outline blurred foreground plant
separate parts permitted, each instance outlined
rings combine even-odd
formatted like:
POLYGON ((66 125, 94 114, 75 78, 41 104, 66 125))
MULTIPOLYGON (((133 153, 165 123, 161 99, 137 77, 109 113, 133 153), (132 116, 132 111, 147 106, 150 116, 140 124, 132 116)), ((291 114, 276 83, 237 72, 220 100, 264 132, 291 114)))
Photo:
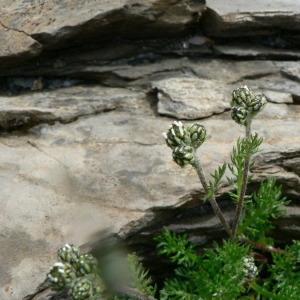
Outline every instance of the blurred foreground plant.
POLYGON ((127 255, 127 259, 118 253, 111 247, 107 247, 106 252, 102 259, 98 260, 90 254, 80 254, 78 248, 73 245, 67 244, 58 251, 58 256, 59 262, 55 263, 47 275, 47 280, 52 290, 60 291, 66 291, 70 297, 75 300, 84 300, 89 299, 94 300, 98 299, 109 300, 120 300, 131 299, 156 300, 152 296, 156 293, 156 288, 150 285, 151 279, 148 275, 148 271, 144 270, 135 253, 127 255))

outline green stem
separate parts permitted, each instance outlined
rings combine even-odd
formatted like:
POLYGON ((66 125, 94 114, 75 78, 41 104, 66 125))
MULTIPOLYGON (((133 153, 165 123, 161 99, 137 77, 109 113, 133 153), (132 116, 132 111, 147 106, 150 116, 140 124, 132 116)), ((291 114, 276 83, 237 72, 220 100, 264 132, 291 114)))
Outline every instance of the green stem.
MULTIPOLYGON (((241 190, 238 201, 237 202, 237 206, 232 231, 232 237, 236 239, 237 231, 238 227, 242 213, 244 204, 244 200, 246 192, 246 190, 248 182, 248 175, 250 162, 251 154, 246 153, 248 154, 247 155, 244 159, 244 164, 242 181, 242 185, 241 190)), ((249 119, 246 126, 246 137, 249 142, 251 131, 251 120, 249 117, 249 119)))
MULTIPOLYGON (((214 193, 208 200, 209 200, 212 206, 214 211, 220 220, 225 229, 231 238, 232 235, 232 232, 230 227, 223 214, 215 198, 215 197, 214 193)), ((201 183, 204 189, 206 194, 210 193, 209 192, 209 190, 207 182, 204 174, 203 171, 200 159, 195 155, 194 156, 195 161, 193 165, 194 166, 196 170, 201 183)))
POLYGON ((267 299, 277 299, 282 300, 283 298, 282 296, 278 295, 274 295, 273 293, 266 290, 262 287, 258 285, 254 282, 250 282, 249 284, 253 290, 254 290, 260 295, 267 297, 267 299))

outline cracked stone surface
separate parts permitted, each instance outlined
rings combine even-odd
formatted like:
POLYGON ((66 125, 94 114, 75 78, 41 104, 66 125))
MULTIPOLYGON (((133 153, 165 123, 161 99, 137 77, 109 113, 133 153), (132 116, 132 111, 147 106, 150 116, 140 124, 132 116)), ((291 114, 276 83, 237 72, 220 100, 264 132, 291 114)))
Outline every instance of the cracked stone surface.
POLYGON ((2 43, 0 50, 0 62, 3 67, 9 67, 13 65, 13 61, 16 57, 21 58, 31 58, 39 54, 42 48, 41 44, 29 36, 28 36, 21 32, 9 29, 5 27, 0 23, 0 36, 2 43))
MULTIPOLYGON (((253 130, 263 137, 262 151, 255 156, 256 163, 249 191, 255 190, 263 179, 273 175, 283 187, 284 194, 293 201, 287 209, 287 216, 276 221, 276 239, 283 243, 299 238, 300 218, 299 206, 300 188, 300 89, 298 37, 299 21, 296 16, 300 11, 297 2, 267 1, 263 3, 240 1, 234 5, 227 1, 208 0, 206 9, 202 1, 124 1, 26 1, 0 1, 0 38, 0 151, 1 203, 0 299, 53 300, 49 290, 33 294, 56 259, 56 250, 66 243, 81 244, 86 251, 97 248, 103 230, 109 228, 108 236, 118 236, 135 249, 156 278, 166 276, 165 271, 157 269, 153 238, 165 224, 179 232, 187 232, 190 240, 204 247, 210 246, 214 239, 223 239, 225 233, 208 204, 201 203, 204 192, 192 168, 182 169, 175 164, 161 134, 174 120, 185 119, 184 124, 201 123, 207 128, 207 140, 198 151, 207 177, 225 161, 229 162, 231 150, 238 137, 243 135, 243 128, 231 120, 228 103, 232 90, 247 84, 257 93, 264 93, 270 100, 265 110, 256 117, 253 123, 253 130)), ((228 183, 224 180, 216 196, 228 220, 232 219, 233 206, 227 198, 228 183)))

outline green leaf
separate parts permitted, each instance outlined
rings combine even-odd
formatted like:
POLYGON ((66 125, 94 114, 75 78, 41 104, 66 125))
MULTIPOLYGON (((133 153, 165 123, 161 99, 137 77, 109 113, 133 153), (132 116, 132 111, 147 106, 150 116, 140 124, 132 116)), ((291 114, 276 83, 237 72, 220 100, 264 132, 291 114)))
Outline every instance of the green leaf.
MULTIPOLYGON (((227 179, 232 188, 235 192, 231 191, 229 194, 235 204, 240 198, 242 187, 243 176, 245 164, 245 159, 250 160, 251 156, 256 153, 260 151, 259 148, 262 142, 262 138, 258 138, 258 134, 250 135, 250 138, 242 138, 244 139, 239 138, 237 141, 236 147, 233 147, 231 158, 232 165, 228 164, 228 167, 233 176, 232 178, 227 177, 227 179)), ((255 162, 250 162, 249 169, 253 168, 255 162)), ((248 183, 251 181, 252 177, 251 174, 248 178, 248 183)))
POLYGON ((216 170, 215 169, 214 173, 210 175, 214 178, 214 182, 210 181, 208 185, 208 193, 205 195, 204 200, 204 201, 212 198, 215 193, 218 189, 221 183, 221 180, 226 170, 226 163, 223 164, 223 165, 216 170))
POLYGON ((129 268, 130 266, 132 280, 131 285, 134 288, 146 295, 154 296, 156 291, 156 286, 153 287, 151 284, 152 282, 151 277, 148 276, 149 271, 144 269, 142 264, 138 262, 138 258, 135 252, 127 256, 127 259, 129 263, 129 268))
MULTIPOLYGON (((223 241, 222 247, 214 243, 214 249, 206 249, 202 255, 195 255, 193 250, 193 259, 190 258, 190 251, 185 247, 184 251, 178 248, 185 257, 175 270, 175 277, 166 279, 164 286, 160 293, 160 299, 171 300, 180 300, 184 299, 195 300, 204 300, 213 299, 217 300, 230 299, 238 299, 239 295, 245 291, 244 285, 245 281, 243 273, 243 257, 249 252, 249 247, 241 245, 233 240, 223 241)), ((162 237, 156 238, 160 245, 163 249, 163 253, 167 254, 171 257, 171 261, 178 261, 178 257, 174 259, 174 252, 176 248, 175 244, 180 240, 180 243, 187 245, 186 235, 180 237, 174 233, 172 234, 169 230, 165 229, 162 237), (184 237, 185 242, 181 241, 184 237)))
POLYGON ((165 226, 161 235, 153 239, 158 242, 157 247, 162 249, 157 253, 160 255, 166 255, 170 257, 171 261, 180 264, 187 263, 196 259, 196 254, 195 256, 194 248, 197 246, 187 241, 187 235, 185 234, 181 236, 176 234, 174 231, 173 233, 167 228, 165 226))
POLYGON ((239 234, 245 234, 249 239, 253 241, 262 243, 267 241, 266 234, 267 231, 273 229, 272 220, 276 219, 280 216, 284 215, 285 211, 281 208, 289 204, 286 198, 281 196, 281 186, 276 187, 276 183, 275 179, 270 177, 267 181, 262 182, 259 191, 253 193, 252 201, 248 201, 245 205, 241 220, 241 223, 238 230, 239 234))

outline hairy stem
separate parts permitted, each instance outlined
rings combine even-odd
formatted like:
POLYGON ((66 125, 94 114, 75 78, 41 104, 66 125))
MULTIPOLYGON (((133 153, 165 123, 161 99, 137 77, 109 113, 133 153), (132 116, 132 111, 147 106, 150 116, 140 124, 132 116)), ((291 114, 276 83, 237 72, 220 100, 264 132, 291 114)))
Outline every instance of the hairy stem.
MULTIPOLYGON (((214 211, 220 220, 225 229, 229 235, 230 236, 232 236, 232 232, 230 227, 223 214, 215 198, 215 197, 214 193, 208 200, 209 200, 212 206, 214 211)), ((204 189, 206 194, 208 194, 209 191, 207 182, 203 172, 202 166, 199 158, 195 155, 194 158, 195 158, 195 162, 193 165, 195 168, 198 174, 198 176, 202 185, 204 189)))
MULTIPOLYGON (((246 192, 246 190, 248 182, 248 176, 250 161, 251 156, 249 153, 244 159, 244 166, 243 171, 242 184, 241 191, 239 196, 240 196, 237 202, 237 206, 236 210, 235 217, 232 229, 232 237, 236 239, 237 231, 238 227, 242 213, 244 204, 244 200, 246 192)), ((249 119, 245 128, 246 128, 246 137, 249 141, 250 138, 251 130, 251 119, 249 119)))

